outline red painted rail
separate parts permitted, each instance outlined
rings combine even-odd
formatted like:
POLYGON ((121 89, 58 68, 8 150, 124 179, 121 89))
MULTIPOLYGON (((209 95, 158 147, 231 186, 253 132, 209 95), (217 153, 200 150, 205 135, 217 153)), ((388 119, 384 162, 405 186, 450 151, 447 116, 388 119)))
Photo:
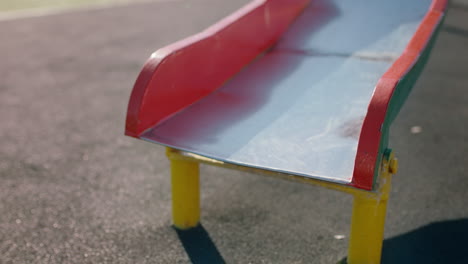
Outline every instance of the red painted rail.
POLYGON ((141 133, 177 112, 207 95, 219 87, 277 41, 295 19, 307 5, 310 0, 256 0, 202 32, 163 48, 154 53, 146 63, 135 84, 130 100, 128 108, 125 133, 129 136, 138 137, 141 133))
POLYGON ((400 81, 412 68, 418 60, 429 43, 435 31, 442 20, 447 4, 447 0, 433 0, 431 7, 420 25, 416 33, 413 37, 403 53, 383 76, 377 84, 366 115, 361 132, 355 163, 353 177, 352 185, 362 189, 371 190, 373 186, 375 173, 379 166, 378 164, 379 152, 381 152, 381 142, 384 131, 382 132, 390 101, 400 81))

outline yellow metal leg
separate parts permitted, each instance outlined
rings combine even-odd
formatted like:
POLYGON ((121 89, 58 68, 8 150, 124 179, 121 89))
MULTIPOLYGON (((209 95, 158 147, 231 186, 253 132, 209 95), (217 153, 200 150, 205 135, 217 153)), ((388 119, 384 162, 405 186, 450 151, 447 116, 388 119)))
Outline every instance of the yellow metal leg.
POLYGON ((380 188, 376 194, 354 194, 353 211, 351 225, 351 230, 347 262, 349 264, 380 264, 382 247, 384 235, 384 229, 387 204, 391 187, 391 174, 396 173, 397 167, 397 162, 392 153, 383 162, 382 173, 380 179, 380 188))
POLYGON ((348 264, 376 264, 380 263, 381 254, 383 239, 387 200, 375 200, 374 198, 356 197, 354 199, 352 222, 348 258, 348 264))
POLYGON ((198 225, 200 217, 200 209, 199 166, 197 162, 192 161, 178 157, 177 154, 168 148, 167 153, 171 163, 172 197, 172 203, 173 223, 176 228, 181 229, 187 229, 195 227, 198 225))
MULTIPOLYGON (((303 177, 293 178, 298 181, 311 184, 315 184, 340 191, 352 194, 354 198, 353 212, 348 255, 346 263, 351 264, 365 264, 380 263, 387 203, 391 187, 391 175, 396 173, 398 168, 398 163, 391 152, 388 152, 382 162, 382 167, 381 174, 379 178, 379 189, 375 192, 370 192, 356 189, 346 186, 318 181, 311 179, 304 179, 303 177)), ((172 176, 173 210, 174 226, 180 229, 186 229, 194 227, 198 224, 200 215, 199 210, 199 187, 198 162, 203 162, 211 165, 239 169, 246 169, 240 166, 225 164, 219 161, 208 159, 194 154, 190 154, 168 148, 166 153, 171 161, 172 176)), ((263 172, 263 170, 250 169, 250 171, 263 172)), ((276 176, 270 172, 266 172, 267 175, 276 176)), ((290 176, 284 178, 290 178, 290 176)))

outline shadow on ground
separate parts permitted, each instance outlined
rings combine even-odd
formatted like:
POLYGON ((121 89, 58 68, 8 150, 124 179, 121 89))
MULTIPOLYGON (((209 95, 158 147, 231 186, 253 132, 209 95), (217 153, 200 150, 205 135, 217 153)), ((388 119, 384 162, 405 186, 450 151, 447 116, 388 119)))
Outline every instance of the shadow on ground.
MULTIPOLYGON (((422 263, 426 264, 437 263, 468 263, 468 253, 465 251, 468 244, 468 219, 457 220, 438 222, 427 225, 410 232, 388 239, 384 241, 382 256, 382 264, 413 264, 422 263)), ((175 229, 182 244, 192 263, 196 264, 207 263, 219 264, 225 262, 209 235, 201 224, 195 228, 185 231, 175 229)))
MULTIPOLYGON (((410 232, 388 239, 384 241, 381 264, 417 264, 421 263, 428 264, 455 263, 468 263, 468 252, 465 251, 468 244, 468 219, 455 220, 438 222, 427 225, 410 232)), ((346 263, 345 258, 339 263, 346 263)))
POLYGON ((400 263, 398 264, 421 263, 427 264, 432 263, 468 263, 468 252, 466 251, 468 243, 468 219, 461 219, 459 220, 437 222, 424 226, 413 231, 385 240, 383 248, 382 260, 382 264, 400 263))
POLYGON ((220 264, 225 263, 225 262, 215 245, 211 239, 208 233, 201 224, 195 228, 188 230, 181 230, 175 229, 180 240, 186 252, 190 259, 193 264, 205 264, 203 263, 220 264))

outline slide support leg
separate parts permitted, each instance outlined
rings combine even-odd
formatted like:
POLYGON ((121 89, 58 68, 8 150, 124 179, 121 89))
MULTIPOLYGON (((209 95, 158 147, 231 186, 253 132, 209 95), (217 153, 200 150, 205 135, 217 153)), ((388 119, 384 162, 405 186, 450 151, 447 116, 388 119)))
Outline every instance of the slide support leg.
POLYGON ((375 194, 364 194, 360 193, 354 195, 353 211, 352 216, 350 237, 347 262, 349 264, 376 264, 380 263, 384 234, 384 229, 387 205, 391 188, 391 175, 397 172, 397 160, 394 158, 393 153, 389 152, 384 159, 382 166, 382 171, 379 184, 379 188, 375 194))
POLYGON ((199 163, 185 159, 169 148, 167 148, 167 155, 170 161, 171 165, 172 202, 173 226, 178 229, 183 230, 192 228, 198 225, 200 218, 200 197, 199 174, 199 163))

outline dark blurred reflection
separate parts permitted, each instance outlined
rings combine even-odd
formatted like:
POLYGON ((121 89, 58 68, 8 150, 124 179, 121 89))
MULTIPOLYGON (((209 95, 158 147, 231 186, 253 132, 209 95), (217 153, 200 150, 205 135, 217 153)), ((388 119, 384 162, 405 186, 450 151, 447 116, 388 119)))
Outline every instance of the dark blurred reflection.
POLYGON ((444 25, 443 30, 446 32, 457 35, 463 37, 468 37, 468 30, 458 27, 450 25, 444 25))

